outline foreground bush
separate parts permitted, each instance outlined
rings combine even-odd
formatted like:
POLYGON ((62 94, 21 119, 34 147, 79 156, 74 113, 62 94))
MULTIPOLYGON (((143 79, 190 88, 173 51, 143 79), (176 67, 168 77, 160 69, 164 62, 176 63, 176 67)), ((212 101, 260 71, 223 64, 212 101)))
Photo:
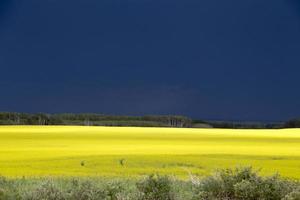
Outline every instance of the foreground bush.
POLYGON ((82 180, 74 179, 62 186, 54 181, 48 181, 42 182, 38 185, 30 190, 25 192, 22 199, 27 200, 117 200, 122 199, 119 194, 123 190, 118 183, 108 183, 100 186, 97 182, 90 180, 82 180))
POLYGON ((24 200, 65 200, 64 194, 63 193, 61 189, 52 181, 45 181, 47 182, 42 182, 42 183, 31 190, 26 192, 23 197, 24 200))
POLYGON ((244 168, 218 170, 215 174, 202 179, 193 177, 193 179, 186 181, 176 180, 166 176, 152 175, 138 181, 130 180, 124 180, 118 181, 94 178, 94 179, 85 178, 69 179, 23 179, 9 180, 0 176, 0 200, 300 200, 300 186, 299 182, 284 179, 277 175, 266 177, 259 176, 257 172, 249 167, 244 168))
POLYGON ((289 198, 293 199, 297 192, 291 193, 297 184, 293 182, 282 179, 277 175, 269 177, 261 177, 254 171, 249 167, 245 168, 238 168, 234 170, 230 169, 222 170, 218 171, 214 176, 207 177, 194 186, 194 200, 218 200, 216 199, 223 200, 279 200, 289 198))
POLYGON ((300 185, 299 187, 293 190, 292 192, 285 196, 284 200, 300 200, 300 185))
POLYGON ((121 199, 120 194, 121 193, 123 189, 122 188, 117 182, 113 183, 108 183, 104 186, 101 187, 92 181, 86 180, 88 181, 73 180, 69 191, 67 199, 70 200, 116 200, 121 199))
POLYGON ((171 200, 175 199, 172 190, 172 184, 171 180, 167 177, 163 177, 158 175, 151 175, 137 184, 138 192, 139 190, 139 195, 138 199, 141 200, 171 200))
POLYGON ((17 200, 21 199, 20 195, 19 194, 19 189, 20 189, 17 184, 13 181, 8 180, 4 177, 1 177, 0 175, 0 200, 17 200))

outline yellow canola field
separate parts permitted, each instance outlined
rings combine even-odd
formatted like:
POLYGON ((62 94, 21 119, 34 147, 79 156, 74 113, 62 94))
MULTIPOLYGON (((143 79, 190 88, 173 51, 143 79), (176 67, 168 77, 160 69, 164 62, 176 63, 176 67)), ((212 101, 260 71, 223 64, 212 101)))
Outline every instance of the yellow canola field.
POLYGON ((300 179, 300 129, 264 130, 203 129, 181 128, 148 128, 126 127, 93 127, 71 126, 0 126, 0 175, 12 177, 67 176, 135 177, 146 174, 155 173, 173 175, 184 178, 190 173, 205 175, 218 168, 241 166, 252 166, 257 169, 261 169, 262 174, 270 174, 278 172, 283 176, 300 179))

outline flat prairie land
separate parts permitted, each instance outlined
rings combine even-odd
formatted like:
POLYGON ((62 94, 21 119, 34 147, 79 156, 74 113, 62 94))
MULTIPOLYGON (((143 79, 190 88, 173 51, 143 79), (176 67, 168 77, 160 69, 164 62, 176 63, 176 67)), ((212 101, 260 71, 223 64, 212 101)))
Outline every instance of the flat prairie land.
POLYGON ((256 169, 260 169, 262 174, 268 175, 278 171, 284 177, 300 179, 300 129, 264 130, 203 129, 181 128, 148 128, 126 127, 93 127, 71 126, 0 126, 0 175, 11 177, 74 176, 134 177, 154 173, 173 175, 184 179, 191 173, 201 175, 207 175, 216 169, 240 166, 252 166, 256 169))

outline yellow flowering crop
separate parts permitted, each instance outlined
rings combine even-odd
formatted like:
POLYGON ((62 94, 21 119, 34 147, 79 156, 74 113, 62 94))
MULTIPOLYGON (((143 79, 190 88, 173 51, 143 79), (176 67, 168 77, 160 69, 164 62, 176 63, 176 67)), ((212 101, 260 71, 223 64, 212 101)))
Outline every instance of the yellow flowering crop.
POLYGON ((250 165, 257 169, 261 168, 263 174, 278 172, 284 176, 292 178, 300 178, 300 129, 262 130, 201 129, 183 128, 147 128, 125 127, 93 127, 71 126, 0 126, 0 175, 13 177, 50 176, 94 176, 135 177, 146 174, 156 173, 173 175, 184 178, 190 173, 205 175, 218 168, 250 165))

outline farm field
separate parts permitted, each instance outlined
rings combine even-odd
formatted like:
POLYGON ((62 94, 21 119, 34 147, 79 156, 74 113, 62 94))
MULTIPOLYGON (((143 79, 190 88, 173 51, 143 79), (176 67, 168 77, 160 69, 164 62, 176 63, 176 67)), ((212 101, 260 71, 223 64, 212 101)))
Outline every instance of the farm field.
POLYGON ((216 169, 239 166, 252 166, 257 169, 261 169, 261 173, 267 175, 277 172, 286 177, 300 179, 300 129, 262 130, 201 129, 181 128, 147 128, 125 127, 100 127, 66 126, 0 126, 0 175, 11 177, 68 176, 94 176, 117 177, 136 177, 147 174, 154 173, 173 175, 184 179, 191 173, 202 175, 207 175, 216 169))

